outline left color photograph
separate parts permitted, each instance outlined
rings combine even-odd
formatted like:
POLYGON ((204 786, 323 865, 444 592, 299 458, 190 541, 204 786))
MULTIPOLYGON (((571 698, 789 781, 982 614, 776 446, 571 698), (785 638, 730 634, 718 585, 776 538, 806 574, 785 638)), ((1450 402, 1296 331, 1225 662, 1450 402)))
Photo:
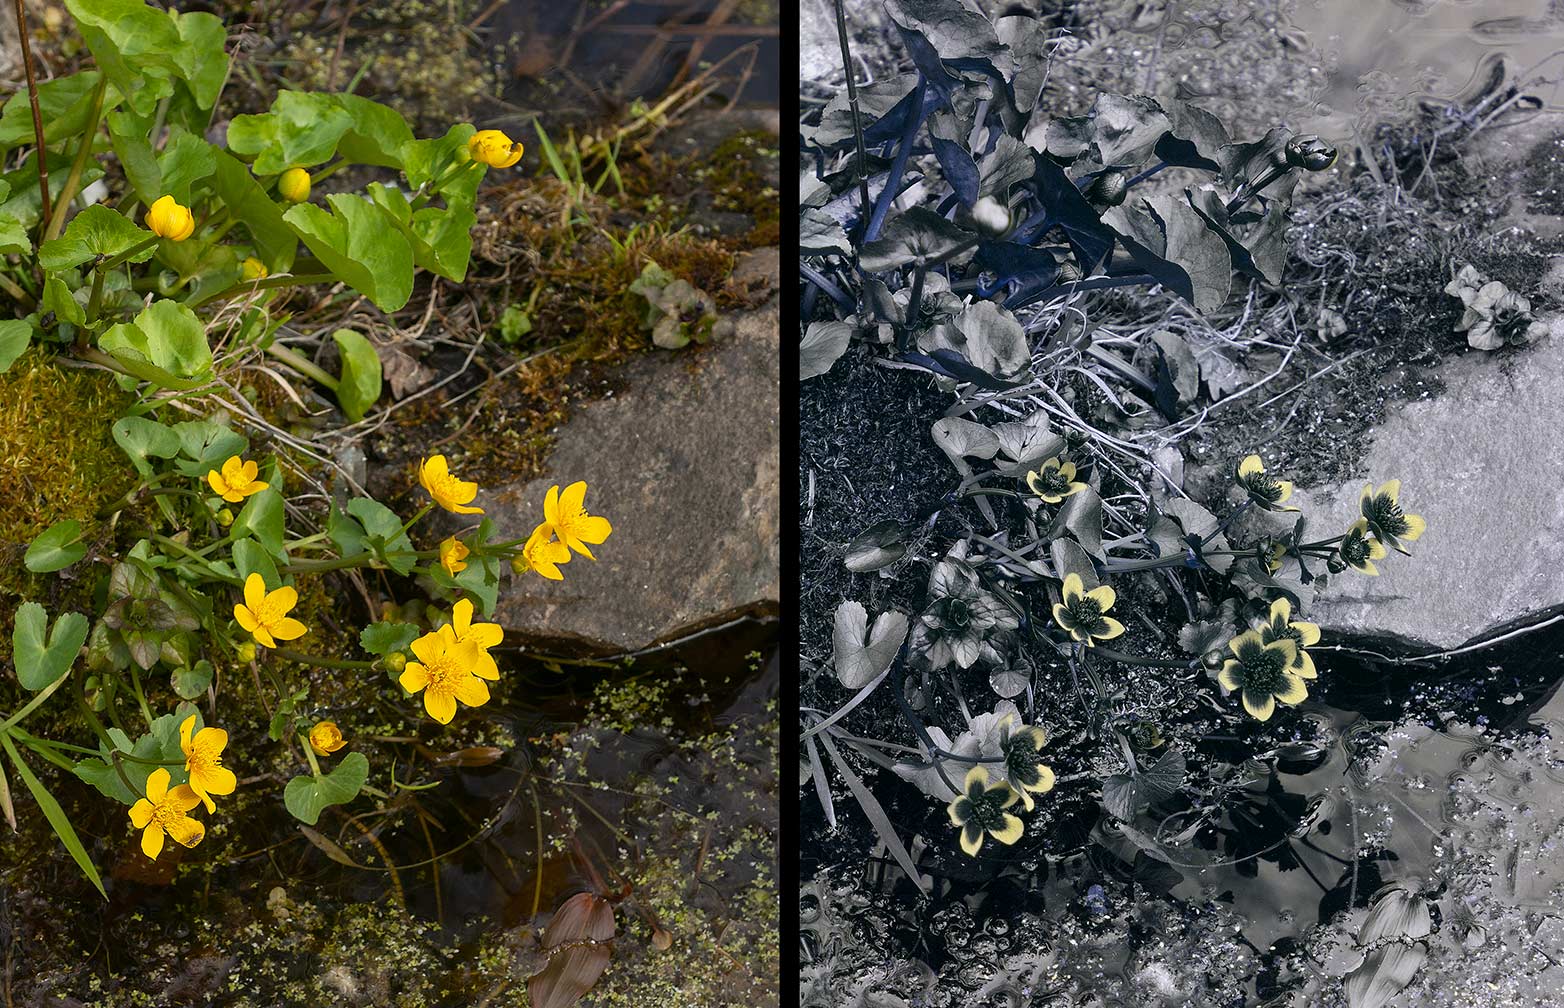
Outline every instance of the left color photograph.
POLYGON ((773 2, 473 1, 4 0, 0 7, 0 896, 0 995, 6 1008, 170 1005, 548 1008, 779 1005, 777 723, 779 668, 779 27, 773 2))

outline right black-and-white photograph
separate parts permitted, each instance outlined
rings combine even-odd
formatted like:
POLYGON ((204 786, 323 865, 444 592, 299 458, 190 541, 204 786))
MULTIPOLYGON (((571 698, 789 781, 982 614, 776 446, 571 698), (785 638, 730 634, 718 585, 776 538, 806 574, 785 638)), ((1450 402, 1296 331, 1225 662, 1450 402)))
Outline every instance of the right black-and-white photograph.
POLYGON ((1113 0, 802 0, 800 45, 798 591, 799 1004, 888 1008, 1556 1008, 1564 993, 1564 460, 1557 449, 1564 404, 1564 15, 1544 0, 1117 2, 1113 0))

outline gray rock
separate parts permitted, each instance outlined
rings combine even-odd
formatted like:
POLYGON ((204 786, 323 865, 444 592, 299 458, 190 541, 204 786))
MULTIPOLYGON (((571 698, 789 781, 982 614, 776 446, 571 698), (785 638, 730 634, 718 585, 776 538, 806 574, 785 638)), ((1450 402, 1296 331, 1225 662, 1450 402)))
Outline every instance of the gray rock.
POLYGON ((1448 390, 1436 399, 1402 404, 1378 427, 1364 465, 1367 478, 1299 493, 1297 503, 1310 517, 1311 539, 1342 532, 1358 515, 1358 498, 1365 483, 1401 478, 1403 506, 1425 518, 1429 527, 1408 558, 1393 552, 1378 564, 1380 577, 1367 577, 1348 570, 1316 598, 1309 615, 1329 634, 1384 639, 1419 649, 1450 648, 1537 620, 1564 603, 1564 454, 1558 450, 1564 412, 1564 315, 1547 319, 1550 334, 1537 345, 1511 354, 1469 353, 1442 365, 1437 372, 1448 390))
MULTIPOLYGON (((565 581, 554 582, 529 574, 503 587, 495 619, 506 628, 508 642, 608 653, 635 650, 747 612, 773 611, 779 598, 779 314, 775 297, 760 308, 734 317, 735 333, 703 348, 648 353, 625 365, 619 378, 623 391, 581 407, 558 432, 546 476, 523 485, 496 489, 486 506, 497 527, 523 536, 542 520, 542 503, 549 486, 587 480, 587 510, 608 517, 615 530, 590 561, 577 555, 564 569, 565 581)), ((736 277, 768 264, 775 287, 777 253, 766 249, 735 268, 736 277)))
MULTIPOLYGON (((799 51, 801 83, 812 85, 819 94, 832 94, 845 83, 833 0, 802 0, 799 9, 799 51)), ((848 28, 850 49, 858 66, 856 79, 860 84, 893 70, 901 58, 900 41, 882 3, 877 0, 844 0, 844 13, 848 28)))

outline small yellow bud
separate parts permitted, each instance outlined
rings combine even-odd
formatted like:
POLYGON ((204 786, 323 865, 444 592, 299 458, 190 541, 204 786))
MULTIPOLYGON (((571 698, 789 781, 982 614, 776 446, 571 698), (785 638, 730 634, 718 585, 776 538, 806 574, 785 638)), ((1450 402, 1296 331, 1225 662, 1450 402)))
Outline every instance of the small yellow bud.
POLYGON ((476 132, 468 141, 468 151, 472 159, 494 168, 508 168, 516 164, 520 159, 524 149, 522 143, 513 141, 503 131, 490 129, 476 132))
POLYGON ((406 657, 400 652, 395 652, 386 656, 384 660, 386 666, 393 674, 400 674, 404 669, 406 665, 406 657))
POLYGON ((519 576, 526 573, 530 569, 530 565, 525 556, 519 554, 512 557, 510 561, 510 566, 514 574, 519 576))
POLYGON ((144 219, 146 225, 152 232, 160 237, 174 241, 182 241, 190 237, 195 228, 193 215, 189 209, 177 203, 171 195, 164 195, 155 201, 148 210, 144 219))
POLYGON ((299 203, 308 199, 311 189, 311 179, 309 174, 304 168, 290 168, 281 175, 278 182, 279 193, 290 202, 299 203))
POLYGON ((243 281, 252 281, 261 279, 267 276, 269 272, 265 264, 255 257, 247 257, 241 264, 243 281))
POLYGON ((234 514, 228 507, 223 507, 216 513, 215 518, 218 524, 222 527, 226 528, 230 526, 234 520, 234 514))
POLYGON ((249 662, 254 660, 256 656, 256 648, 255 644, 249 641, 245 641, 236 646, 236 657, 242 662, 249 662))

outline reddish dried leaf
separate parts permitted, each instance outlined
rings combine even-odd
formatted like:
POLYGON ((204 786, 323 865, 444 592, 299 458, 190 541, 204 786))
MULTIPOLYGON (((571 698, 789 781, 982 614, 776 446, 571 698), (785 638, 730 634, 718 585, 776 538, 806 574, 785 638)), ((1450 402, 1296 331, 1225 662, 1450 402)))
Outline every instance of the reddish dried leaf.
POLYGON ((608 965, 611 957, 611 946, 604 944, 574 944, 560 949, 553 954, 542 971, 528 979, 528 990, 534 1008, 570 1008, 591 990, 608 965))
POLYGON ((606 941, 614 938, 615 926, 612 906, 604 899, 591 892, 581 892, 567 899, 555 914, 543 937, 543 948, 550 949, 568 942, 595 941, 606 941))

